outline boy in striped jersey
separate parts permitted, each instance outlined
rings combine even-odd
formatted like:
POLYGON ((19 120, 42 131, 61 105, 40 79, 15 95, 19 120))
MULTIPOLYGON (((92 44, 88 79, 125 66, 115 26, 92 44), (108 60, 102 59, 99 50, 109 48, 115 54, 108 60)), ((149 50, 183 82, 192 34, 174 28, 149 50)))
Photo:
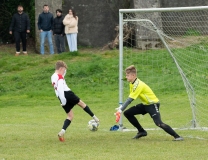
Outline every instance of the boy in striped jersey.
POLYGON ((141 114, 144 115, 147 113, 150 115, 156 125, 172 136, 174 137, 173 141, 180 141, 184 139, 178 135, 170 126, 162 122, 161 117, 159 110, 160 105, 159 100, 148 85, 147 85, 139 79, 137 77, 137 72, 136 68, 132 65, 128 67, 127 67, 125 71, 126 73, 126 78, 129 83, 130 81, 130 92, 129 96, 124 104, 117 108, 118 110, 115 115, 116 115, 116 122, 118 122, 120 118, 120 115, 127 107, 132 101, 138 98, 143 102, 130 108, 124 112, 124 115, 133 126, 137 128, 138 132, 135 137, 132 138, 134 139, 138 139, 144 136, 147 136, 147 133, 140 124, 136 118, 135 115, 141 114))
POLYGON ((99 123, 99 120, 85 103, 73 92, 71 90, 67 85, 65 81, 64 77, 66 73, 67 66, 65 62, 61 61, 57 61, 55 67, 55 72, 51 77, 51 81, 55 91, 56 96, 57 96, 61 103, 61 105, 65 111, 67 115, 67 117, 64 122, 63 126, 61 130, 58 134, 59 139, 60 141, 64 141, 64 135, 66 130, 70 124, 74 116, 72 109, 76 104, 80 106, 86 112, 98 123, 99 123))

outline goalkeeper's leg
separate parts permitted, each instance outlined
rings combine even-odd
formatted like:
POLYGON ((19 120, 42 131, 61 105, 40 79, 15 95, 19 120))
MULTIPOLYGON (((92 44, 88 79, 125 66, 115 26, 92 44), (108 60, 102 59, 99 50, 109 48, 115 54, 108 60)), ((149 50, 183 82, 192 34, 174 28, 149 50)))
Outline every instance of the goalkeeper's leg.
POLYGON ((132 138, 137 139, 139 138, 147 135, 147 133, 140 124, 138 120, 136 119, 135 115, 140 114, 145 114, 145 110, 143 109, 143 105, 141 104, 134 106, 130 108, 124 112, 124 115, 133 126, 137 128, 138 132, 136 136, 132 138))
POLYGON ((152 118, 154 122, 157 126, 161 128, 167 133, 174 137, 176 141, 177 140, 178 141, 179 140, 183 140, 183 138, 178 135, 170 126, 162 122, 161 117, 159 110, 159 105, 161 104, 154 104, 149 106, 147 106, 149 107, 145 109, 149 111, 148 112, 152 118))
POLYGON ((162 122, 161 119, 160 114, 157 114, 157 115, 153 117, 154 122, 157 126, 161 128, 167 133, 174 137, 175 139, 180 137, 170 126, 162 122))

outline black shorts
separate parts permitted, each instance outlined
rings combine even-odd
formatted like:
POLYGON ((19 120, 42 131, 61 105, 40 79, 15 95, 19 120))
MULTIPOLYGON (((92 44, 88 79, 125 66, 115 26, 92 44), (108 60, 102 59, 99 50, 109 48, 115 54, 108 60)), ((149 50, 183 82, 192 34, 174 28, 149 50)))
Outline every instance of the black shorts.
POLYGON ((140 114, 145 115, 146 113, 150 113, 149 114, 153 120, 154 122, 157 126, 163 124, 162 119, 161 121, 161 116, 159 110, 160 103, 157 103, 148 105, 139 104, 130 108, 124 112, 124 114, 127 118, 127 114, 128 116, 129 117, 140 114))
POLYGON ((130 113, 131 115, 135 115, 140 114, 145 115, 146 113, 150 113, 148 114, 153 118, 154 116, 158 117, 156 116, 160 116, 159 108, 160 104, 161 103, 158 103, 154 104, 147 105, 141 104, 137 104, 137 105, 132 107, 125 111, 126 112, 130 113))
POLYGON ((72 108, 77 104, 79 103, 80 99, 76 94, 75 96, 75 93, 71 91, 64 91, 65 97, 67 102, 65 106, 62 106, 66 113, 69 113, 72 108))

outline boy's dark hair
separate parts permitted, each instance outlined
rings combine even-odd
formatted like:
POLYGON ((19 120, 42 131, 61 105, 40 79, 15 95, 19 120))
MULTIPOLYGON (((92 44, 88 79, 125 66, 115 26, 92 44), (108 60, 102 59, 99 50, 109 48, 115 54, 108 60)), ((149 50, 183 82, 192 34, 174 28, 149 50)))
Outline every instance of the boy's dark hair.
POLYGON ((47 6, 49 5, 45 4, 44 3, 43 8, 46 6, 47 6))
POLYGON ((57 13, 58 12, 62 13, 62 10, 61 9, 57 9, 56 12, 57 13))
POLYGON ((18 5, 17 8, 22 7, 23 9, 23 6, 22 5, 18 5))

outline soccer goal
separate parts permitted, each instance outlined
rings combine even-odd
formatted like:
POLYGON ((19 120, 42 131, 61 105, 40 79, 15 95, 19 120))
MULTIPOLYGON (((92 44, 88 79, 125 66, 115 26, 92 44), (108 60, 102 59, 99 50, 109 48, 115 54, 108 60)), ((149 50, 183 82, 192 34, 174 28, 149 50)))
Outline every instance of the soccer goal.
MULTIPOLYGON (((128 97, 128 84, 125 80, 124 69, 130 65, 134 65, 137 67, 138 77, 150 86, 160 100, 161 106, 169 110, 170 117, 175 119, 178 123, 172 122, 173 127, 181 128, 206 129, 208 128, 208 73, 208 6, 201 6, 197 7, 158 8, 138 9, 120 9, 119 12, 119 104, 123 104, 124 98, 128 97)), ((121 118, 119 124, 121 130, 124 125, 123 118, 121 118)))

